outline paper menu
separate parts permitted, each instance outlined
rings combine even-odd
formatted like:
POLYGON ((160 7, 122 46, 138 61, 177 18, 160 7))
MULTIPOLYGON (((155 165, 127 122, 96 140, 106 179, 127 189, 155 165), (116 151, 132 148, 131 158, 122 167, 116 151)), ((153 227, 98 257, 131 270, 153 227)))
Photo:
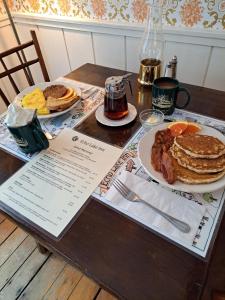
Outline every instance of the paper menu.
POLYGON ((50 147, 42 152, 34 158, 16 173, 0 187, 0 202, 24 216, 28 219, 57 238, 71 220, 77 213, 100 182, 115 163, 116 163, 123 150, 96 140, 71 129, 64 129, 60 135, 52 141, 50 147))

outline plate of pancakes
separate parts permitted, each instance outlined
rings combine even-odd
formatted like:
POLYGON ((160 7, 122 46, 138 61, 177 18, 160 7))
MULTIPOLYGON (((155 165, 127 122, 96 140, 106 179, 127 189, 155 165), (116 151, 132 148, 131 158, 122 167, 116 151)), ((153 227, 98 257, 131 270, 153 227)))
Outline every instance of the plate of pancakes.
POLYGON ((30 86, 26 88, 20 93, 15 97, 14 101, 18 104, 25 108, 30 109, 36 109, 38 118, 42 119, 59 116, 68 112, 78 105, 81 96, 81 91, 78 86, 74 83, 61 82, 57 81, 55 82, 45 82, 30 86))
MULTIPOLYGON (((156 139, 156 135, 168 129, 168 122, 155 127, 143 136, 138 145, 138 156, 142 165, 147 173, 155 180, 162 185, 172 189, 192 193, 202 193, 211 192, 219 189, 225 187, 225 136, 220 132, 214 128, 201 125, 201 130, 197 133, 194 134, 180 135, 172 139, 172 141, 166 151, 169 157, 168 166, 172 166, 177 178, 173 183, 169 183, 165 176, 161 171, 157 171, 152 160, 152 154, 156 139)), ((167 161, 165 163, 166 166, 167 161)))

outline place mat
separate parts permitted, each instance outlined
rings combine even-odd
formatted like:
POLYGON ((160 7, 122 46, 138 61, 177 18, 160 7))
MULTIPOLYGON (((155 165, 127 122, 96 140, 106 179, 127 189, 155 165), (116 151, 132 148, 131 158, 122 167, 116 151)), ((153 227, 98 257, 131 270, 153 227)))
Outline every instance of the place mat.
POLYGON ((206 209, 203 205, 201 206, 196 203, 162 188, 161 186, 148 181, 128 171, 123 170, 118 175, 115 182, 119 183, 119 181, 123 183, 145 201, 145 203, 141 202, 135 202, 127 201, 118 191, 118 184, 115 188, 113 184, 105 196, 107 200, 114 203, 122 209, 127 211, 132 215, 137 215, 143 224, 154 227, 161 233, 172 237, 176 240, 180 240, 187 244, 192 245, 193 238, 194 238, 200 222, 205 213, 206 209), (166 214, 181 221, 182 221, 190 226, 190 231, 185 233, 181 230, 179 230, 165 218, 152 209, 149 209, 148 204, 159 209, 166 214))
MULTIPOLYGON (((57 117, 39 120, 42 128, 45 132, 49 132, 52 136, 56 136, 65 128, 74 128, 77 126, 93 112, 99 105, 103 103, 104 99, 104 88, 96 87, 97 91, 89 97, 80 103, 72 110, 68 112, 57 117)), ((3 113, 0 117, 0 147, 15 156, 25 161, 29 161, 33 157, 37 154, 24 154, 18 147, 4 123, 6 113, 3 113)), ((76 83, 79 88, 83 91, 87 90, 94 86, 92 85, 60 77, 56 81, 64 82, 71 82, 76 83)), ((48 142, 51 143, 51 140, 48 142)))
MULTIPOLYGON (((225 195, 225 189, 221 189, 211 193, 197 194, 192 194, 174 190, 172 192, 185 198, 201 206, 206 206, 206 211, 199 225, 191 244, 177 239, 173 236, 167 234, 154 226, 148 222, 143 222, 142 216, 132 213, 132 211, 121 207, 118 203, 107 200, 105 196, 111 186, 113 180, 120 172, 124 170, 134 174, 158 186, 158 183, 154 182, 150 176, 143 169, 137 156, 137 150, 138 142, 145 133, 144 129, 140 128, 131 140, 126 145, 123 153, 115 165, 102 181, 96 190, 93 195, 99 200, 128 216, 163 235, 186 248, 199 255, 205 257, 209 248, 216 226, 218 220, 222 211, 225 195)), ((222 133, 225 134, 225 122, 220 120, 181 110, 176 109, 173 115, 166 117, 170 120, 180 120, 185 119, 189 121, 197 122, 203 125, 210 126, 217 129, 222 133)), ((162 188, 171 193, 170 189, 163 187, 162 188)))

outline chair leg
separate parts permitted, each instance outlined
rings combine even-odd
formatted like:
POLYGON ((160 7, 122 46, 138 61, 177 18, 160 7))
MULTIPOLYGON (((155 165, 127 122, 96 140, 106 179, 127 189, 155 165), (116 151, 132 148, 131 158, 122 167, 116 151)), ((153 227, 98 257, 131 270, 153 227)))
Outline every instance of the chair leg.
POLYGON ((41 254, 45 254, 49 252, 50 251, 38 242, 36 240, 37 246, 37 247, 39 251, 41 254))

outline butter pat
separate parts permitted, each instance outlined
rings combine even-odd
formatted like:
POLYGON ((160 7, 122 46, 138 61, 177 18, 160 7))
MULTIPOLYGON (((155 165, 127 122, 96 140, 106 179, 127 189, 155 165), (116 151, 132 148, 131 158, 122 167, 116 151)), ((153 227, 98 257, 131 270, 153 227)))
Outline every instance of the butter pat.
POLYGON ((146 121, 151 124, 157 123, 159 119, 157 116, 152 115, 152 116, 149 117, 146 121))

